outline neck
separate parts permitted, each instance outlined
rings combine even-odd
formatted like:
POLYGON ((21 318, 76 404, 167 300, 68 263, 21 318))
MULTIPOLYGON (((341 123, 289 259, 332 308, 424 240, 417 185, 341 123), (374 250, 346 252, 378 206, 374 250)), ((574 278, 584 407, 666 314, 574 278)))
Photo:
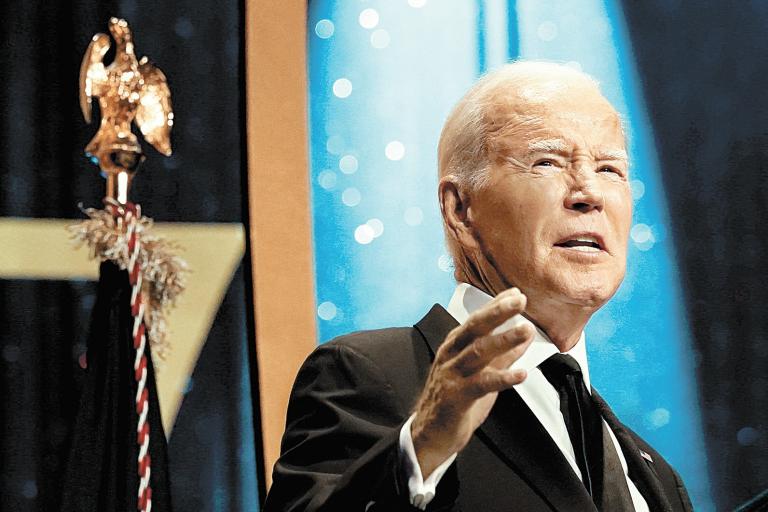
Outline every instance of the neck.
POLYGON ((561 353, 569 351, 577 344, 588 321, 594 311, 586 309, 582 306, 558 303, 547 304, 548 301, 537 301, 529 297, 525 315, 544 332, 561 353))
MULTIPOLYGON (((528 300, 526 309, 523 315, 543 331, 560 352, 566 352, 572 349, 578 342, 587 323, 594 312, 594 308, 576 304, 565 303, 551 298, 544 298, 528 294, 526 290, 522 290, 528 300)), ((476 267, 470 267, 471 271, 463 271, 458 265, 455 276, 458 281, 470 284, 491 296, 495 296, 502 291, 510 287, 501 283, 495 286, 490 279, 484 278, 481 272, 476 271, 476 267)))

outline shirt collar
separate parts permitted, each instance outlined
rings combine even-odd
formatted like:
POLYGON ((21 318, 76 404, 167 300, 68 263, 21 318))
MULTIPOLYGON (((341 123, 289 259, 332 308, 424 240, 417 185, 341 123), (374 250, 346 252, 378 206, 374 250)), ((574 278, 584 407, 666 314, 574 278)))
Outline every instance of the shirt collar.
MULTIPOLYGON (((459 283, 456 288, 450 300, 446 309, 460 324, 464 323, 469 315, 490 301, 492 297, 479 289, 467 283, 459 283)), ((545 360, 558 352, 557 348, 542 330, 535 326, 536 330, 534 339, 524 354, 511 367, 515 369, 525 369, 529 371, 535 368, 545 360)), ((579 340, 573 348, 565 353, 573 357, 578 363, 581 368, 584 382, 587 389, 591 391, 591 387, 586 349, 585 335, 582 331, 579 340)), ((522 323, 531 322, 518 314, 497 328, 495 332, 502 332, 522 323)))

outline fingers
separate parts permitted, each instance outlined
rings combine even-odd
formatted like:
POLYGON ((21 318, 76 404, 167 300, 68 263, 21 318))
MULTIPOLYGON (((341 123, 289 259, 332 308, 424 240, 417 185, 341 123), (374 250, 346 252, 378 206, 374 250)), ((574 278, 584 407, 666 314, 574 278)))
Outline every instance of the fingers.
POLYGON ((447 342, 445 351, 454 355, 462 350, 476 339, 489 334, 508 319, 524 310, 526 305, 526 297, 516 288, 512 288, 499 294, 489 303, 470 315, 466 322, 455 330, 452 339, 447 342))
POLYGON ((490 367, 479 372, 471 379, 467 388, 468 392, 478 398, 482 397, 490 393, 503 391, 523 382, 527 376, 527 372, 521 369, 515 370, 490 368, 490 367))
POLYGON ((511 351, 504 353, 497 357, 489 364, 493 367, 502 369, 507 368, 517 361, 526 351, 534 339, 534 335, 533 334, 524 341, 518 345, 511 351))
POLYGON ((499 334, 490 334, 477 339, 462 350, 454 360, 454 366, 462 375, 467 376, 495 362, 495 366, 499 368, 506 368, 519 358, 526 350, 534 335, 534 328, 529 322, 525 322, 499 334))
MULTIPOLYGON (((522 382, 527 376, 526 370, 512 370, 508 367, 520 357, 533 338, 535 330, 529 321, 510 328, 504 323, 524 311, 527 299, 516 287, 503 292, 470 316, 464 324, 451 331, 439 349, 416 407, 416 414, 412 427, 412 434, 419 461, 424 472, 422 461, 430 458, 430 453, 456 452, 464 447, 475 430, 485 419, 496 398, 492 395, 522 382)), ((432 463, 428 461, 427 467, 432 468, 432 463)))

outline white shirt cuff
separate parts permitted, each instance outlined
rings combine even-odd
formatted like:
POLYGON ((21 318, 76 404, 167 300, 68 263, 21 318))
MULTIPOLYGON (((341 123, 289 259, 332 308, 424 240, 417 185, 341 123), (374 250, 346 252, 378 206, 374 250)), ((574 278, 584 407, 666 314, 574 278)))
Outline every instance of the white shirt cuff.
POLYGON ((415 417, 415 413, 406 422, 401 429, 399 439, 399 446, 400 458, 404 474, 407 479, 410 497, 410 503, 423 511, 434 498, 437 486, 442 477, 456 458, 457 454, 453 454, 441 464, 424 480, 414 447, 411 432, 411 425, 415 417))

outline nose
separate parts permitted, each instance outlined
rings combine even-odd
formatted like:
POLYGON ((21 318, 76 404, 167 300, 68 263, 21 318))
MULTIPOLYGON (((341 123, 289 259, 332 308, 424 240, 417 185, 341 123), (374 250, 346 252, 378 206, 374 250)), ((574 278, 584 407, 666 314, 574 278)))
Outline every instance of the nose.
POLYGON ((574 174, 565 197, 564 204, 565 208, 583 213, 589 212, 593 210, 602 211, 604 206, 604 197, 597 182, 597 177, 594 171, 582 170, 574 173, 574 174))

